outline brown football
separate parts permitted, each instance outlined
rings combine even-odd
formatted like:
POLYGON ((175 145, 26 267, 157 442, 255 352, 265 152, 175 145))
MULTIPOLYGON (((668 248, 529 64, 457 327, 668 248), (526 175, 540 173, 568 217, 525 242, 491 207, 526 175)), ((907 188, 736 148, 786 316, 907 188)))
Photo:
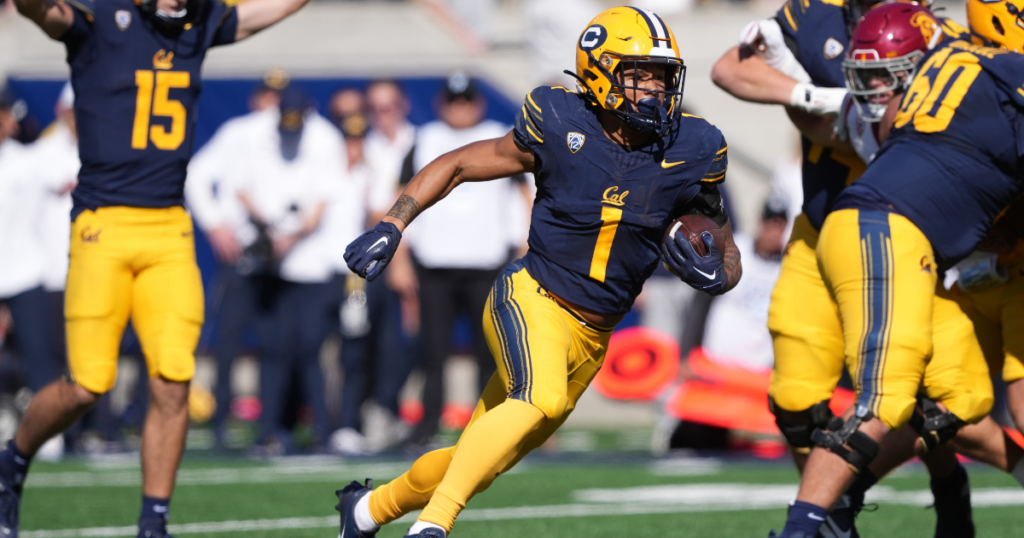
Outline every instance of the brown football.
POLYGON ((707 255, 707 249, 701 238, 701 234, 706 231, 710 232, 720 251, 725 243, 724 231, 711 219, 702 215, 690 214, 679 217, 673 221, 666 230, 663 237, 663 242, 667 240, 674 234, 684 234, 699 255, 703 257, 707 255))

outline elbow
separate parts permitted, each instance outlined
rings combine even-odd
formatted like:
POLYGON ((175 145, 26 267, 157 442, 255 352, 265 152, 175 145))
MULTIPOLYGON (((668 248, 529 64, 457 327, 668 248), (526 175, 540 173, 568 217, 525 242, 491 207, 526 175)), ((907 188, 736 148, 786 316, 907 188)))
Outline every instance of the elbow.
POLYGON ((714 65, 711 72, 711 78, 713 83, 724 90, 729 91, 734 84, 736 63, 733 61, 733 57, 738 55, 737 48, 734 47, 725 53, 714 65))

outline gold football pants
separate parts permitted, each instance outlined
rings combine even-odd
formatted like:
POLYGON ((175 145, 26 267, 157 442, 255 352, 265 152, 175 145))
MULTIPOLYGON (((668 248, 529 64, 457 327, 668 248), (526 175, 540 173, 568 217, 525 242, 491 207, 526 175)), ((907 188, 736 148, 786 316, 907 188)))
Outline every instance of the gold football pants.
POLYGON ((65 305, 69 369, 75 383, 94 393, 105 393, 113 387, 116 378, 119 349, 124 329, 130 317, 145 356, 150 376, 180 382, 189 381, 194 373, 194 354, 204 317, 203 288, 195 256, 192 220, 183 207, 157 209, 124 207, 105 207, 81 213, 73 222, 65 305))

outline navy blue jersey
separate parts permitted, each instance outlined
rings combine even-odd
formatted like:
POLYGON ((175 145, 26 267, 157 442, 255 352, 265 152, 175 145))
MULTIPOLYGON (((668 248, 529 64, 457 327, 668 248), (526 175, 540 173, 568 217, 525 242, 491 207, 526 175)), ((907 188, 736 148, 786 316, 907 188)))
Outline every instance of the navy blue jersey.
POLYGON ((82 166, 74 196, 74 216, 84 210, 107 206, 164 207, 182 205, 186 168, 192 152, 196 103, 202 88, 201 66, 209 47, 234 42, 238 22, 235 10, 219 0, 207 0, 198 19, 178 34, 162 34, 146 19, 132 0, 73 1, 74 23, 60 38, 65 44, 76 98, 75 108, 82 166))
POLYGON ((1024 55, 976 46, 966 41, 952 41, 937 48, 922 59, 913 83, 904 96, 891 134, 862 178, 840 196, 836 208, 889 209, 905 216, 921 230, 932 244, 940 265, 947 266, 970 254, 987 233, 996 217, 1023 191, 1021 157, 1024 153, 1024 55))
POLYGON ((626 148, 607 138, 598 120, 596 107, 587 103, 583 96, 563 88, 540 87, 529 94, 515 121, 514 136, 518 144, 535 152, 537 194, 533 210, 525 264, 531 275, 552 293, 586 309, 605 314, 628 312, 643 283, 657 267, 662 236, 672 219, 684 213, 706 185, 724 181, 728 162, 726 141, 719 130, 700 117, 684 115, 667 136, 641 148, 626 148))
MULTIPOLYGON (((840 88, 845 87, 842 63, 850 36, 843 8, 843 0, 789 0, 779 11, 776 16, 787 44, 816 86, 840 88)), ((839 193, 863 172, 865 165, 857 156, 838 152, 813 143, 801 135, 803 189, 804 195, 803 210, 810 222, 816 229, 820 228, 839 193)))

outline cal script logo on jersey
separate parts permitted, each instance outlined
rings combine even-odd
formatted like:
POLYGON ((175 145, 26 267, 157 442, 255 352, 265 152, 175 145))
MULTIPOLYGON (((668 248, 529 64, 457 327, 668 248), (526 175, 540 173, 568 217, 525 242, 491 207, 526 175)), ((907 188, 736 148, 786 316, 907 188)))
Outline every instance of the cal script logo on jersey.
POLYGON ((576 153, 582 148, 585 142, 585 135, 581 133, 575 132, 569 132, 567 136, 567 143, 569 148, 572 153, 576 153))
POLYGON ((604 190, 602 203, 607 203, 616 206, 624 206, 624 198, 629 194, 628 190, 620 194, 617 193, 618 189, 617 185, 604 190))
POLYGON ((835 39, 833 38, 829 38, 824 45, 824 56, 829 60, 836 58, 842 54, 844 50, 844 45, 835 39))
POLYGON ((121 31, 125 31, 130 25, 132 20, 132 15, 130 11, 124 10, 117 10, 115 13, 115 22, 117 26, 121 31))

